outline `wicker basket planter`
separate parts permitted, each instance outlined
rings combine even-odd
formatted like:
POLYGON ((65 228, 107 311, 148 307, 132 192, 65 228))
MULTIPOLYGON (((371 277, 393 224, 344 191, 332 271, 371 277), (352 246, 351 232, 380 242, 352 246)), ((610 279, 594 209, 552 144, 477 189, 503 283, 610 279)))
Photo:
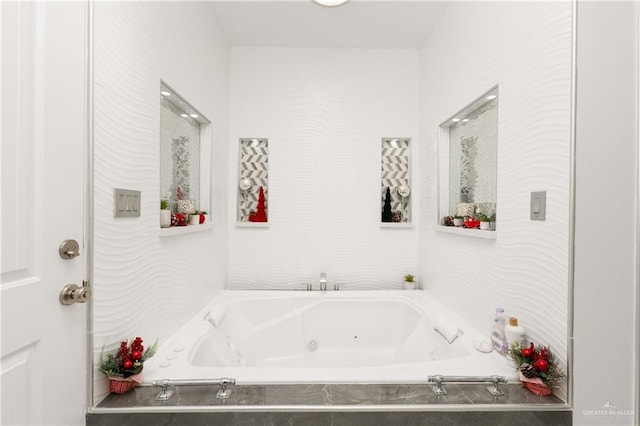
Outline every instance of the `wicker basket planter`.
POLYGON ((119 377, 109 377, 109 389, 111 393, 119 394, 123 394, 131 390, 138 385, 142 383, 142 373, 138 373, 127 378, 119 377))

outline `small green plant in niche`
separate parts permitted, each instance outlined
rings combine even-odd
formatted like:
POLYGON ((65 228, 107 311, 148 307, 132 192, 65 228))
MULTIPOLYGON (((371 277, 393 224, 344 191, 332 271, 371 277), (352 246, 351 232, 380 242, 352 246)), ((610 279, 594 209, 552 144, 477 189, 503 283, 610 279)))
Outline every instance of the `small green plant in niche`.
POLYGON ((408 290, 415 290, 417 287, 415 280, 415 278, 413 274, 407 274, 404 276, 403 289, 408 290))

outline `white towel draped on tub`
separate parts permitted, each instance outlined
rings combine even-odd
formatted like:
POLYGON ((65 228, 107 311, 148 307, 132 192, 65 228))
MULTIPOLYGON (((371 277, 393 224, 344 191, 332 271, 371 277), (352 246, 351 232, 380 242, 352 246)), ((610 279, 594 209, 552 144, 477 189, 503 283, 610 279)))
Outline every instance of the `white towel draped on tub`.
POLYGON ((205 315, 204 319, 212 324, 216 328, 220 327, 226 316, 226 310, 224 306, 215 306, 205 315))
POLYGON ((449 343, 453 343, 454 340, 462 334, 462 333, 457 324, 450 320, 444 317, 440 316, 435 319, 434 324, 434 329, 440 333, 449 343))

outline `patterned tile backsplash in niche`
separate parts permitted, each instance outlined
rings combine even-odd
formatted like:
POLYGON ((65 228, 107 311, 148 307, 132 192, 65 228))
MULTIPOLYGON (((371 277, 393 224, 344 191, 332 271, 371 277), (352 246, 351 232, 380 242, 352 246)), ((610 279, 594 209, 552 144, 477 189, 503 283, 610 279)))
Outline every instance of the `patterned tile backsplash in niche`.
POLYGON ((449 207, 447 212, 441 212, 443 216, 448 214, 469 215, 458 210, 461 203, 466 203, 470 205, 472 210, 470 214, 481 213, 491 216, 495 213, 495 205, 497 198, 497 153, 498 131, 498 104, 497 89, 493 89, 458 113, 442 127, 448 128, 449 138, 449 207), (483 211, 475 210, 481 206, 483 211))
POLYGON ((410 138, 383 138, 381 148, 381 200, 382 222, 392 222, 411 223, 410 169, 410 153, 409 146, 410 138))
POLYGON ((264 138, 241 138, 239 145, 239 170, 237 208, 237 222, 268 222, 268 139, 264 138))

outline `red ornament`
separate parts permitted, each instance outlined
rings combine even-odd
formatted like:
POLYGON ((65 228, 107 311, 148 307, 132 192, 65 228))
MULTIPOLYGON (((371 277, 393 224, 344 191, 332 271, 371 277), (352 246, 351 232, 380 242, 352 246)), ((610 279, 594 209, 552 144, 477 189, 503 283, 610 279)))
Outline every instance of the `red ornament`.
POLYGON ((539 358, 533 363, 533 367, 538 370, 542 372, 546 372, 548 369, 548 362, 541 358, 539 358))
POLYGON ((138 351, 133 351, 135 352, 132 352, 131 356, 133 360, 140 360, 142 357, 142 352, 138 351))
POLYGON ((538 359, 542 359, 546 361, 548 361, 549 356, 548 354, 548 350, 547 348, 543 348, 539 353, 537 356, 538 359))
POLYGON ((531 358, 533 354, 533 351, 530 349, 532 348, 523 348, 521 351, 522 356, 526 358, 531 358))
POLYGON ((205 223, 205 216, 206 218, 205 214, 200 213, 199 216, 199 224, 201 224, 205 223))
POLYGON ((132 368, 133 367, 133 363, 131 360, 127 359, 128 360, 124 360, 122 364, 123 369, 128 370, 132 368))
POLYGON ((480 220, 473 218, 469 218, 463 222, 463 227, 473 229, 478 228, 480 224, 480 220))

